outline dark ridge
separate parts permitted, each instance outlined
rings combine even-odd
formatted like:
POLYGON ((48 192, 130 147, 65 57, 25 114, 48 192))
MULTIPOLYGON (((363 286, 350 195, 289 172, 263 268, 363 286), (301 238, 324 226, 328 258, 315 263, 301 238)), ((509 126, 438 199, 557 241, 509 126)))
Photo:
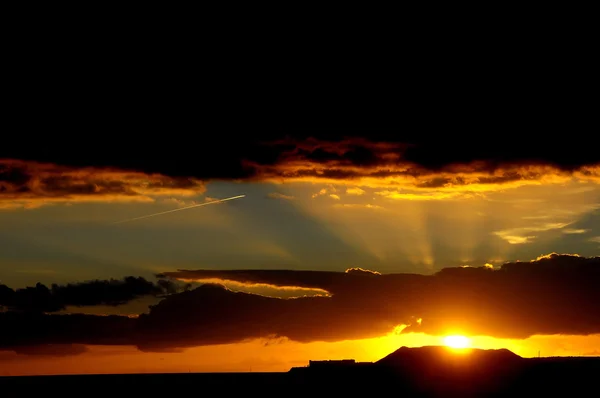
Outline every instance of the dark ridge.
POLYGON ((469 356, 471 363, 476 362, 480 365, 507 363, 513 364, 522 361, 523 358, 507 349, 491 349, 487 350, 481 349, 463 349, 457 350, 442 346, 428 346, 412 348, 404 346, 376 362, 376 364, 388 366, 394 366, 406 364, 413 366, 416 364, 454 362, 462 361, 464 356, 469 356))

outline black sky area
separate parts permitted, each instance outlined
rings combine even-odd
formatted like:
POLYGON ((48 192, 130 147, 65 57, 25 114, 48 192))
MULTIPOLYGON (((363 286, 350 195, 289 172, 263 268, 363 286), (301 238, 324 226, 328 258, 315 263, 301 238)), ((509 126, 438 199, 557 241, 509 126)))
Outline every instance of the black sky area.
POLYGON ((273 20, 274 30, 234 19, 214 25, 208 24, 191 36, 187 24, 150 24, 115 16, 110 26, 90 15, 88 19, 50 25, 34 15, 13 31, 6 49, 4 131, 0 147, 0 157, 42 161, 75 166, 109 166, 181 176, 221 178, 244 178, 250 172, 241 165, 242 158, 267 165, 276 161, 280 148, 263 146, 263 142, 289 137, 338 141, 348 136, 380 141, 414 144, 404 154, 404 159, 430 169, 477 160, 497 162, 544 162, 570 169, 600 161, 594 140, 599 124, 593 102, 595 75, 593 55, 586 46, 581 29, 566 32, 509 30, 476 22, 477 30, 456 27, 443 31, 406 26, 397 41, 390 40, 389 26, 383 25, 369 32, 346 29, 344 34, 293 29, 273 20))

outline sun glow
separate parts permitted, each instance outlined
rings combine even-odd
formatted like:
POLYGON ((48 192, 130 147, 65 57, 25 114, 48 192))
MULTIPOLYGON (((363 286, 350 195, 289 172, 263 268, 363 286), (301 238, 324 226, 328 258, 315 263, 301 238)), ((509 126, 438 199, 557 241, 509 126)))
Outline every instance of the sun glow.
POLYGON ((450 336, 446 336, 443 340, 444 344, 448 347, 456 349, 460 349, 469 348, 471 344, 471 343, 470 339, 464 336, 460 335, 452 335, 450 336))

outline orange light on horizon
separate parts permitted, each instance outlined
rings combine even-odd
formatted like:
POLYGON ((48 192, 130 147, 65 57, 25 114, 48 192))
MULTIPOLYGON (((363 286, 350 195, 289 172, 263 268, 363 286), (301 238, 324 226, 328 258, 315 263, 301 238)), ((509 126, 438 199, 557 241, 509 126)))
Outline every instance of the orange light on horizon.
POLYGON ((460 335, 449 335, 451 336, 446 336, 443 340, 444 345, 450 348, 457 349, 464 349, 469 348, 471 347, 471 343, 470 339, 464 336, 460 335))

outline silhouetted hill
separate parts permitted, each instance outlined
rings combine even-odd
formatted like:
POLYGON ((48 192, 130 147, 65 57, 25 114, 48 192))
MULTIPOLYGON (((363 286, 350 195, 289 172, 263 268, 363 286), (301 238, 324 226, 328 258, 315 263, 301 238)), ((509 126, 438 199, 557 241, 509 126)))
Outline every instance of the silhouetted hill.
POLYGON ((526 360, 506 349, 495 350, 467 349, 455 350, 447 347, 429 346, 416 348, 403 347, 376 362, 374 366, 378 369, 376 373, 386 375, 386 379, 394 380, 395 383, 405 386, 411 391, 436 396, 451 392, 462 396, 474 394, 490 394, 513 382, 524 367, 526 360))
POLYGON ((516 364, 524 359, 507 349, 486 350, 482 349, 463 349, 457 350, 442 346, 428 346, 412 348, 404 346, 376 362, 376 364, 390 366, 400 366, 410 363, 412 367, 417 364, 430 365, 437 364, 441 366, 455 364, 465 364, 482 366, 500 364, 516 364), (470 359, 465 361, 465 356, 470 359))

